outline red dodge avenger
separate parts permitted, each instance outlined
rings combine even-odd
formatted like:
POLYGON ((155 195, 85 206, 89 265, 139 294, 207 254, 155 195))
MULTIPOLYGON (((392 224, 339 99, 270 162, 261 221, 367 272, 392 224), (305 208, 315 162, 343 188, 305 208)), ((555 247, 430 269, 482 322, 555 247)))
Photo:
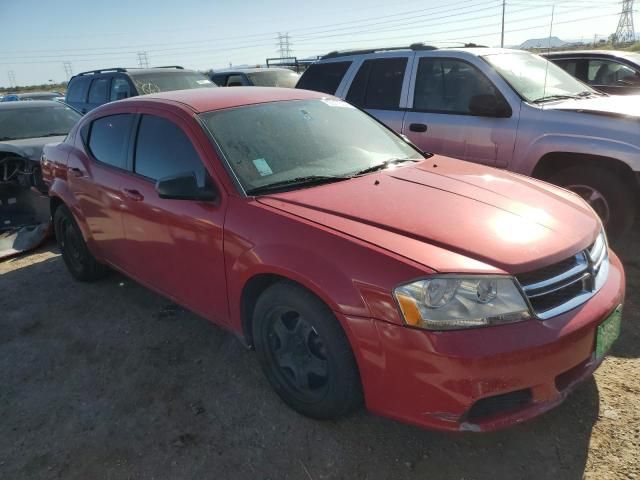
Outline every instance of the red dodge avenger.
POLYGON ((237 334, 243 343, 255 349, 267 379, 283 401, 302 414, 321 419, 339 418, 364 404, 370 411, 427 428, 463 431, 487 431, 510 426, 536 416, 559 404, 574 387, 593 373, 619 334, 625 282, 621 262, 609 248, 599 218, 580 197, 554 186, 500 170, 423 153, 365 113, 336 98, 304 90, 249 88, 180 91, 133 98, 101 106, 82 118, 63 143, 47 145, 42 160, 57 240, 69 272, 80 281, 96 280, 111 267, 237 334))

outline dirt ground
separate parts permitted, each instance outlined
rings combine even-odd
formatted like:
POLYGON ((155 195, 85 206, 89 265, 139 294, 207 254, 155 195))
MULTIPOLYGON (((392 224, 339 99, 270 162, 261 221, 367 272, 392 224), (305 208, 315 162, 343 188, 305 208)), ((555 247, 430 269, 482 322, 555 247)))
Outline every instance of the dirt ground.
POLYGON ((448 434, 426 431, 362 412, 338 422, 320 422, 301 417, 282 404, 262 376, 255 356, 229 334, 116 273, 95 284, 74 283, 52 243, 35 253, 0 263, 0 479, 184 479, 434 479, 530 478, 577 479, 640 479, 640 302, 636 294, 640 285, 640 227, 619 248, 625 263, 628 283, 622 335, 600 369, 559 408, 517 428, 491 434, 448 434))

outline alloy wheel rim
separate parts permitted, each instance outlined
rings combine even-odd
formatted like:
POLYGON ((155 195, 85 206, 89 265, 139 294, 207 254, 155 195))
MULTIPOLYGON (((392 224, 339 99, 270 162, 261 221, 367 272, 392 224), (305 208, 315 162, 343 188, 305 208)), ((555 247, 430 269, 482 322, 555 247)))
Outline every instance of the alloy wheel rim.
POLYGON ((589 204, 601 219, 604 225, 608 224, 610 217, 610 209, 605 197, 601 192, 591 186, 583 185, 569 185, 565 187, 577 194, 589 204))
POLYGON ((304 401, 315 401, 321 399, 326 393, 329 382, 329 369, 326 347, 313 326, 294 310, 286 308, 278 308, 270 314, 268 334, 268 347, 279 378, 304 401))

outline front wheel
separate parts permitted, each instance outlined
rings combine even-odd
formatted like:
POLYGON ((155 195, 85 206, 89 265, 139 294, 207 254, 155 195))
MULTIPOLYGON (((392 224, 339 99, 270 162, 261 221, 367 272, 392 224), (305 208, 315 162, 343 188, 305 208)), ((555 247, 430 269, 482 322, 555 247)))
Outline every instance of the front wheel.
POLYGON ((271 286, 259 297, 253 316, 253 335, 256 351, 267 379, 284 402, 303 415, 319 419, 333 419, 346 415, 359 407, 362 402, 362 393, 359 375, 354 356, 347 338, 338 321, 328 308, 315 296, 300 286, 284 280, 271 286))
POLYGON ((600 217, 606 229, 609 236, 613 239, 619 238, 629 231, 633 224, 636 212, 636 193, 628 181, 613 172, 597 167, 571 167, 562 170, 550 178, 551 182, 572 191, 582 197, 600 217))

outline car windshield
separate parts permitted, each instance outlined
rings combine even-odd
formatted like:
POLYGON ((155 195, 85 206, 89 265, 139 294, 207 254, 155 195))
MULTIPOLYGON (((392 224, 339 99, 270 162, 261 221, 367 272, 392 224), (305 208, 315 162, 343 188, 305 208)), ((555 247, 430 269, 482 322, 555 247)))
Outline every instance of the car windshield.
POLYGON ((310 179, 343 179, 391 163, 425 158, 398 136, 364 113, 345 102, 335 99, 281 101, 241 107, 205 113, 201 117, 245 190, 249 193, 253 190, 291 182, 292 187, 296 187, 297 180, 310 179))
POLYGON ((69 107, 52 102, 52 106, 42 107, 28 107, 4 108, 0 109, 0 141, 4 141, 31 138, 45 137, 50 136, 66 135, 69 131, 81 117, 81 115, 69 107))
POLYGON ((181 71, 174 71, 131 74, 131 78, 140 94, 149 94, 167 91, 202 88, 208 88, 217 86, 212 81, 202 74, 195 72, 181 71))
POLYGON ((278 70, 274 71, 263 71, 246 73, 254 86, 262 86, 277 87, 294 88, 299 78, 299 74, 292 71, 278 70))
POLYGON ((515 52, 511 53, 492 54, 481 57, 495 68, 498 73, 502 76, 521 97, 530 102, 539 102, 564 98, 578 98, 598 93, 573 77, 555 64, 539 56, 524 52, 515 52))

